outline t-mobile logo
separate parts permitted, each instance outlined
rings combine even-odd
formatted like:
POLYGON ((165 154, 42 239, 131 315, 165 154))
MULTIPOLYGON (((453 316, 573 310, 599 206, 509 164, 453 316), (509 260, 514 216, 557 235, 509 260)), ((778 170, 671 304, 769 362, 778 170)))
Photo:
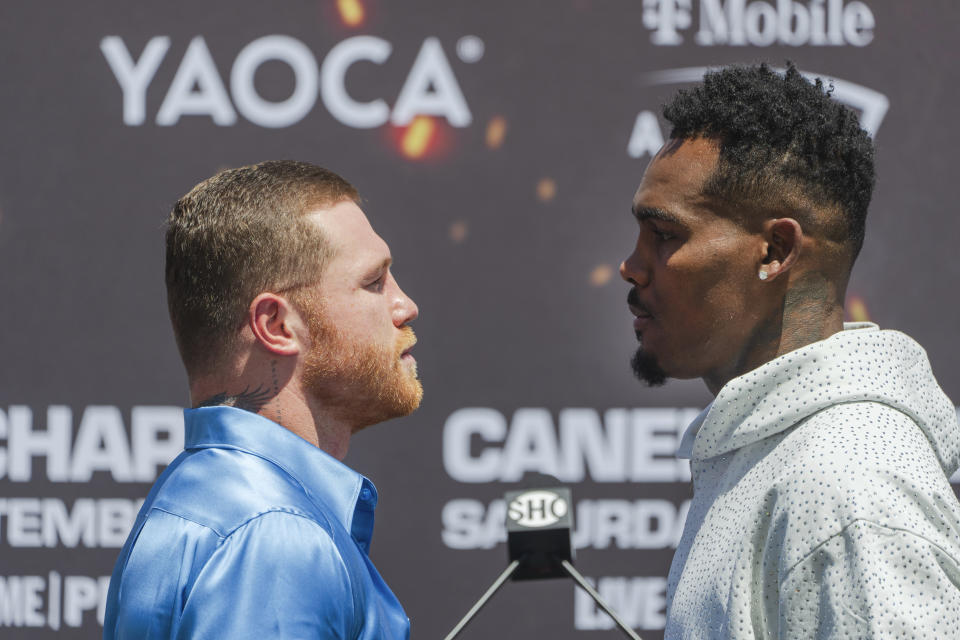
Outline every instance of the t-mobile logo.
POLYGON ((678 45, 683 42, 683 38, 677 30, 689 28, 692 24, 691 9, 691 0, 643 0, 643 23, 646 28, 653 30, 651 37, 652 43, 656 45, 678 45))
MULTIPOLYGON (((873 41, 876 22, 875 17, 868 5, 861 0, 707 0, 699 0, 696 4, 698 25, 694 37, 695 43, 701 46, 714 46, 723 45, 764 47, 774 45, 801 46, 866 46, 873 41)), ((681 32, 693 28, 694 0, 643 0, 643 25, 651 31, 651 43, 660 46, 676 46, 685 42, 681 32)))

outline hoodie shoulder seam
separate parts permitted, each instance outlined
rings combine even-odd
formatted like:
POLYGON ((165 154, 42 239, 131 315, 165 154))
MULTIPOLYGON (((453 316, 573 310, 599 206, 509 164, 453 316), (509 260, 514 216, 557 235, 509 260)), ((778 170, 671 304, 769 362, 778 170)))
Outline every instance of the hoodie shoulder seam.
POLYGON ((958 560, 950 551, 939 544, 916 532, 905 528, 885 525, 868 518, 855 518, 835 533, 826 538, 815 546, 800 559, 793 564, 785 571, 781 580, 781 584, 787 581, 794 569, 801 565, 805 562, 824 546, 839 537, 845 534, 847 530, 861 523, 866 523, 888 531, 906 534, 912 537, 920 540, 942 552, 946 556, 951 558, 959 564, 958 560))

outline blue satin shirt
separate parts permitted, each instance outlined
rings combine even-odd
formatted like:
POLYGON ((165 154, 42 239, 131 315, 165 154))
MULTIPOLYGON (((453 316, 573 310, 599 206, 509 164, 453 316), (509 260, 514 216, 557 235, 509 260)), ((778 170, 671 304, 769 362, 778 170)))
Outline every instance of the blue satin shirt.
POLYGON ((220 638, 265 640, 274 638, 399 639, 409 638, 409 621, 403 609, 368 558, 377 494, 371 481, 269 419, 229 406, 185 410, 185 451, 172 462, 153 487, 120 554, 111 579, 106 608, 104 639, 220 638))

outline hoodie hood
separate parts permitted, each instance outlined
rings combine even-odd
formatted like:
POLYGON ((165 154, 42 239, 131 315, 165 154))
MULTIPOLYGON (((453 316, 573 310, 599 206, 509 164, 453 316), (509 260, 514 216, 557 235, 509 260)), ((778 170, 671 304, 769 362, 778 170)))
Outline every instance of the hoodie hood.
POLYGON ((712 403, 690 427, 696 430, 691 459, 703 460, 736 450, 783 431, 819 411, 838 404, 857 402, 875 402, 887 405, 909 416, 924 432, 948 477, 960 466, 960 425, 954 405, 936 383, 925 350, 908 336, 897 331, 881 330, 873 323, 846 323, 843 330, 826 339, 785 354, 727 383, 712 403))

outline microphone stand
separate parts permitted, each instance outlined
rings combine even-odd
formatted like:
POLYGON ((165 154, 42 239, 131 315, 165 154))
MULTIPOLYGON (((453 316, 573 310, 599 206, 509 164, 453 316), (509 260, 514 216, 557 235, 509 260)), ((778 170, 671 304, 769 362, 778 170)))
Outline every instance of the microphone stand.
POLYGON ((501 588, 506 581, 516 570, 520 564, 520 560, 513 560, 488 589, 453 629, 445 638, 445 640, 453 640, 496 592, 501 588))
MULTIPOLYGON (((489 600, 505 583, 521 564, 521 559, 514 559, 447 636, 444 640, 453 640, 489 600)), ((602 599, 586 580, 573 566, 567 559, 560 559, 560 563, 569 576, 592 598, 601 609, 609 615, 620 629, 632 640, 643 640, 631 628, 622 621, 619 617, 602 599)))
POLYGON ((595 602, 603 611, 607 613, 624 633, 633 640, 643 640, 631 628, 622 621, 613 609, 608 606, 586 580, 573 566, 569 561, 562 559, 561 563, 563 567, 574 580, 595 602))

